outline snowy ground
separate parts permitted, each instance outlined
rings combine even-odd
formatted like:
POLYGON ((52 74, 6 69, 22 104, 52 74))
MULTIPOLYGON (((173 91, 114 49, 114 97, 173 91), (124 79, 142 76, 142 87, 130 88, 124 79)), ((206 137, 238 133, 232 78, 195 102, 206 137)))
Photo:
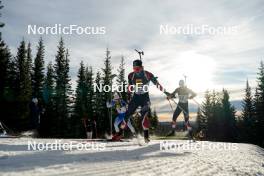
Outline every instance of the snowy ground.
MULTIPOLYGON (((229 175, 264 175, 264 149, 257 146, 246 144, 236 144, 204 142, 198 142, 192 143, 183 140, 169 141, 172 149, 168 151, 160 150, 160 141, 165 145, 165 141, 152 140, 147 146, 138 146, 135 141, 125 142, 96 142, 91 144, 95 146, 99 145, 99 149, 94 147, 95 150, 86 150, 78 151, 76 148, 71 151, 65 151, 61 150, 57 151, 38 151, 28 150, 28 141, 39 143, 55 142, 55 139, 29 139, 25 138, 15 139, 0 139, 0 175, 83 175, 160 175, 158 176, 167 175, 229 175), (183 146, 187 147, 194 146, 196 150, 185 148, 183 146), (230 147, 224 150, 222 149, 226 147, 230 147), (204 148, 210 146, 212 148, 204 148)), ((77 141, 68 139, 69 140, 62 140, 62 143, 68 143, 77 141)), ((83 144, 88 144, 79 140, 83 144)))

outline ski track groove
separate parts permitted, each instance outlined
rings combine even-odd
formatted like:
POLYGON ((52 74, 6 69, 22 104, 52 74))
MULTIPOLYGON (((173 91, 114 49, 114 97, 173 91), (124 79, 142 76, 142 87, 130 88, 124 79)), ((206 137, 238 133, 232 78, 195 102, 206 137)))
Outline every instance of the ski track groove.
MULTIPOLYGON (((27 145, 27 139, 9 139, 1 140, 0 149, 0 175, 17 175, 21 176, 26 175, 41 175, 45 176, 54 175, 63 175, 67 176, 82 175, 129 175, 133 176, 138 175, 154 176, 173 175, 171 176, 180 175, 251 175, 264 176, 264 150, 257 146, 246 144, 237 144, 240 150, 226 150, 222 151, 208 150, 173 152, 164 152, 159 150, 159 141, 151 141, 149 145, 139 146, 135 141, 127 142, 107 142, 105 151, 64 151, 60 153, 56 153, 49 152, 45 155, 41 154, 41 151, 23 151, 20 146, 27 145), (34 165, 36 161, 40 161, 41 165, 34 165), (27 157, 18 157, 24 153, 27 157), (28 158, 28 162, 23 160, 28 158)), ((187 141, 175 141, 180 144, 198 145, 200 147, 201 143, 191 143, 187 141)), ((50 139, 36 139, 36 141, 44 142, 53 141, 50 139)), ((68 142, 72 140, 64 140, 68 142)), ((214 145, 218 143, 211 143, 214 145)))

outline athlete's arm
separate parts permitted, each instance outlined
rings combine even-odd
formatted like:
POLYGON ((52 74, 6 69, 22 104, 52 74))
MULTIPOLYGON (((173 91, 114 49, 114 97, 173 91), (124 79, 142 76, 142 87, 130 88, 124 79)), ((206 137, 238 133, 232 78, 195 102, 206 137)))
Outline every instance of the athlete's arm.
POLYGON ((158 82, 157 77, 156 77, 151 73, 147 71, 146 72, 146 73, 148 77, 149 80, 155 85, 156 85, 156 86, 160 91, 165 92, 166 92, 162 85, 158 82))
POLYGON ((115 101, 112 100, 111 102, 106 102, 107 109, 108 108, 110 108, 114 106, 115 105, 115 101))
POLYGON ((132 81, 132 74, 134 73, 130 73, 128 76, 128 91, 127 89, 128 95, 128 101, 130 101, 132 92, 131 88, 132 89, 133 82, 132 81))
POLYGON ((176 88, 171 95, 172 98, 175 98, 176 96, 177 93, 178 95, 179 90, 180 89, 176 88))
POLYGON ((188 89, 189 95, 190 93, 189 99, 191 99, 197 96, 197 94, 193 91, 190 89, 188 89))

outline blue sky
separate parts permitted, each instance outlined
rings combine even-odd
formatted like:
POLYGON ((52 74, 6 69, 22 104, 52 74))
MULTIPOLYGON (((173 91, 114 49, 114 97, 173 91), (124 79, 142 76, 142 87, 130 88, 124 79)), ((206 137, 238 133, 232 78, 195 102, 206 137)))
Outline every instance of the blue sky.
MULTIPOLYGON (((264 57, 264 39, 263 35, 264 27, 264 1, 260 0, 247 1, 243 0, 211 0, 191 1, 165 0, 161 1, 155 0, 130 1, 114 0, 77 0, 73 1, 53 0, 46 1, 34 0, 4 0, 2 4, 6 7, 2 10, 2 21, 6 24, 2 31, 4 39, 10 47, 14 55, 19 43, 23 38, 31 42, 34 50, 40 36, 43 37, 46 48, 45 62, 54 61, 57 46, 60 35, 27 35, 27 25, 52 26, 56 24, 68 25, 75 24, 82 26, 106 26, 106 35, 63 35, 66 45, 70 50, 72 80, 74 86, 79 65, 81 60, 98 70, 102 67, 106 47, 110 48, 114 70, 116 70, 122 54, 125 58, 127 73, 132 70, 131 62, 138 57, 133 48, 143 49, 145 51, 144 62, 145 69, 150 71, 159 77, 160 82, 171 92, 175 89, 183 75, 187 75, 188 86, 200 94, 196 100, 201 101, 203 97, 203 92, 207 89, 221 90, 223 88, 229 89, 233 102, 242 98, 247 77, 252 87, 256 85, 255 79, 260 60, 264 57), (160 35, 160 25, 183 26, 187 24, 217 26, 234 26, 238 29, 236 33, 231 35, 160 35)), ((152 106, 162 113, 170 112, 168 104, 164 99, 163 95, 153 88, 152 93, 152 106)), ((191 103, 192 110, 196 106, 191 103)))

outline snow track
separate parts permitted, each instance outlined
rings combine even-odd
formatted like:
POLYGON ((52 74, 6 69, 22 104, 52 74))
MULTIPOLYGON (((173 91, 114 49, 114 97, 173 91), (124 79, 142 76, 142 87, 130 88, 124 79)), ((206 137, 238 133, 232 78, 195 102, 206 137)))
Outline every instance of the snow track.
MULTIPOLYGON (((210 150, 202 148, 203 144, 214 146, 231 143, 203 142, 190 143, 187 141, 180 140, 170 141, 177 144, 184 145, 194 145, 200 149, 197 150, 160 151, 160 141, 156 140, 152 141, 146 146, 139 146, 134 142, 94 142, 98 144, 106 144, 105 149, 100 151, 89 150, 55 151, 28 151, 28 140, 44 143, 49 142, 54 142, 56 139, 29 139, 25 138, 15 139, 6 139, 0 139, 0 175, 64 175, 68 176, 79 175, 144 175, 156 175, 160 176, 167 175, 241 175, 264 175, 264 150, 258 146, 247 144, 236 144, 236 150, 224 150, 214 149, 210 150)), ((68 139, 61 141, 68 142, 73 140, 68 139)))

